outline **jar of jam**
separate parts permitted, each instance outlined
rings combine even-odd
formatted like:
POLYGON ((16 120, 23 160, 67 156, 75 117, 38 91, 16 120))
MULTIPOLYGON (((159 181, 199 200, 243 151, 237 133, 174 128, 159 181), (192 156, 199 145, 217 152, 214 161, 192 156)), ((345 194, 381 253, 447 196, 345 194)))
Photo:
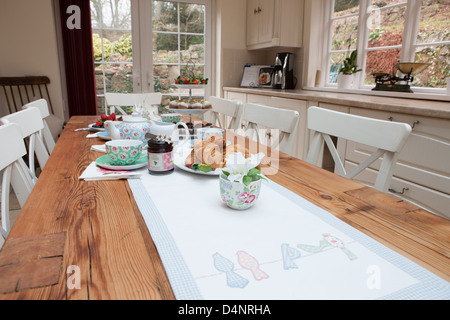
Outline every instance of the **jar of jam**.
POLYGON ((148 170, 150 174, 158 175, 165 174, 169 174, 174 172, 173 153, 173 148, 172 144, 164 141, 160 141, 152 139, 148 141, 148 170))

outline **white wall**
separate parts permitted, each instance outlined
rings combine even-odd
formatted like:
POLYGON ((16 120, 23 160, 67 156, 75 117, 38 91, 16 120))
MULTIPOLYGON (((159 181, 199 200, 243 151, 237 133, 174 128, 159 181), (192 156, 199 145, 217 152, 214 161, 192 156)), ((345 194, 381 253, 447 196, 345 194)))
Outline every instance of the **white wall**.
MULTIPOLYGON (((4 77, 23 76, 40 76, 44 75, 49 77, 51 82, 49 89, 55 115, 64 120, 63 101, 61 83, 55 24, 52 0, 0 0, 0 76, 4 77)), ((6 105, 0 101, 0 115, 4 115, 8 109, 6 105)))

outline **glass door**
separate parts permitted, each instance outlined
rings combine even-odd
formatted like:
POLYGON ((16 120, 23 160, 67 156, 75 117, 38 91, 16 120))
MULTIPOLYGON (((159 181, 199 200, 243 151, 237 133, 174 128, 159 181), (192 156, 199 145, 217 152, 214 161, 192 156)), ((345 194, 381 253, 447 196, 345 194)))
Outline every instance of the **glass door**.
MULTIPOLYGON (((163 96, 163 105, 168 105, 170 100, 187 98, 189 94, 188 90, 182 90, 174 87, 175 81, 179 76, 186 77, 194 75, 210 80, 211 76, 211 10, 209 2, 205 0, 152 1, 146 0, 91 0, 91 12, 97 97, 99 113, 105 113, 105 104, 104 93, 109 92, 127 93, 138 92, 161 92, 163 96)), ((193 98, 204 99, 205 95, 209 95, 210 85, 205 89, 193 90, 193 98)))

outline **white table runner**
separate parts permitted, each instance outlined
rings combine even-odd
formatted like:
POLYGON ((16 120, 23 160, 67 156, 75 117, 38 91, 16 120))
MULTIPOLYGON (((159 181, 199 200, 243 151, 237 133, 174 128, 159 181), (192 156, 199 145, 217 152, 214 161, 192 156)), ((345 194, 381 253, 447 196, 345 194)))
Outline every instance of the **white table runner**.
POLYGON ((177 299, 361 299, 450 299, 450 284, 377 242, 318 207, 274 182, 263 182, 260 196, 253 208, 243 211, 232 210, 221 202, 218 177, 204 176, 178 170, 170 176, 154 176, 145 173, 140 179, 128 180, 138 205, 158 250, 177 299), (341 242, 343 247, 337 247, 341 242))

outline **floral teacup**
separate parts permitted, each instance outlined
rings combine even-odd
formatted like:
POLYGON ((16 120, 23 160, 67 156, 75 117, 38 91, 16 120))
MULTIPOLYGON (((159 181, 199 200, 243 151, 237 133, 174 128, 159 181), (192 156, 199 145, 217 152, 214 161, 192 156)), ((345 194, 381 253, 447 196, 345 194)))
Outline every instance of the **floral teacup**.
POLYGON ((143 148, 145 144, 139 140, 112 140, 105 144, 107 154, 108 154, 113 164, 121 166, 126 165, 131 165, 135 163, 140 157, 144 156, 142 152, 143 148))
POLYGON ((180 114, 174 113, 170 113, 172 114, 163 114, 162 113, 161 118, 163 122, 171 123, 175 122, 177 123, 181 121, 182 121, 182 115, 180 114))
POLYGON ((259 180, 252 182, 247 186, 243 183, 230 181, 222 176, 220 178, 220 192, 222 200, 229 207, 233 209, 242 210, 250 208, 255 202, 258 198, 260 193, 261 185, 261 180, 259 180))

